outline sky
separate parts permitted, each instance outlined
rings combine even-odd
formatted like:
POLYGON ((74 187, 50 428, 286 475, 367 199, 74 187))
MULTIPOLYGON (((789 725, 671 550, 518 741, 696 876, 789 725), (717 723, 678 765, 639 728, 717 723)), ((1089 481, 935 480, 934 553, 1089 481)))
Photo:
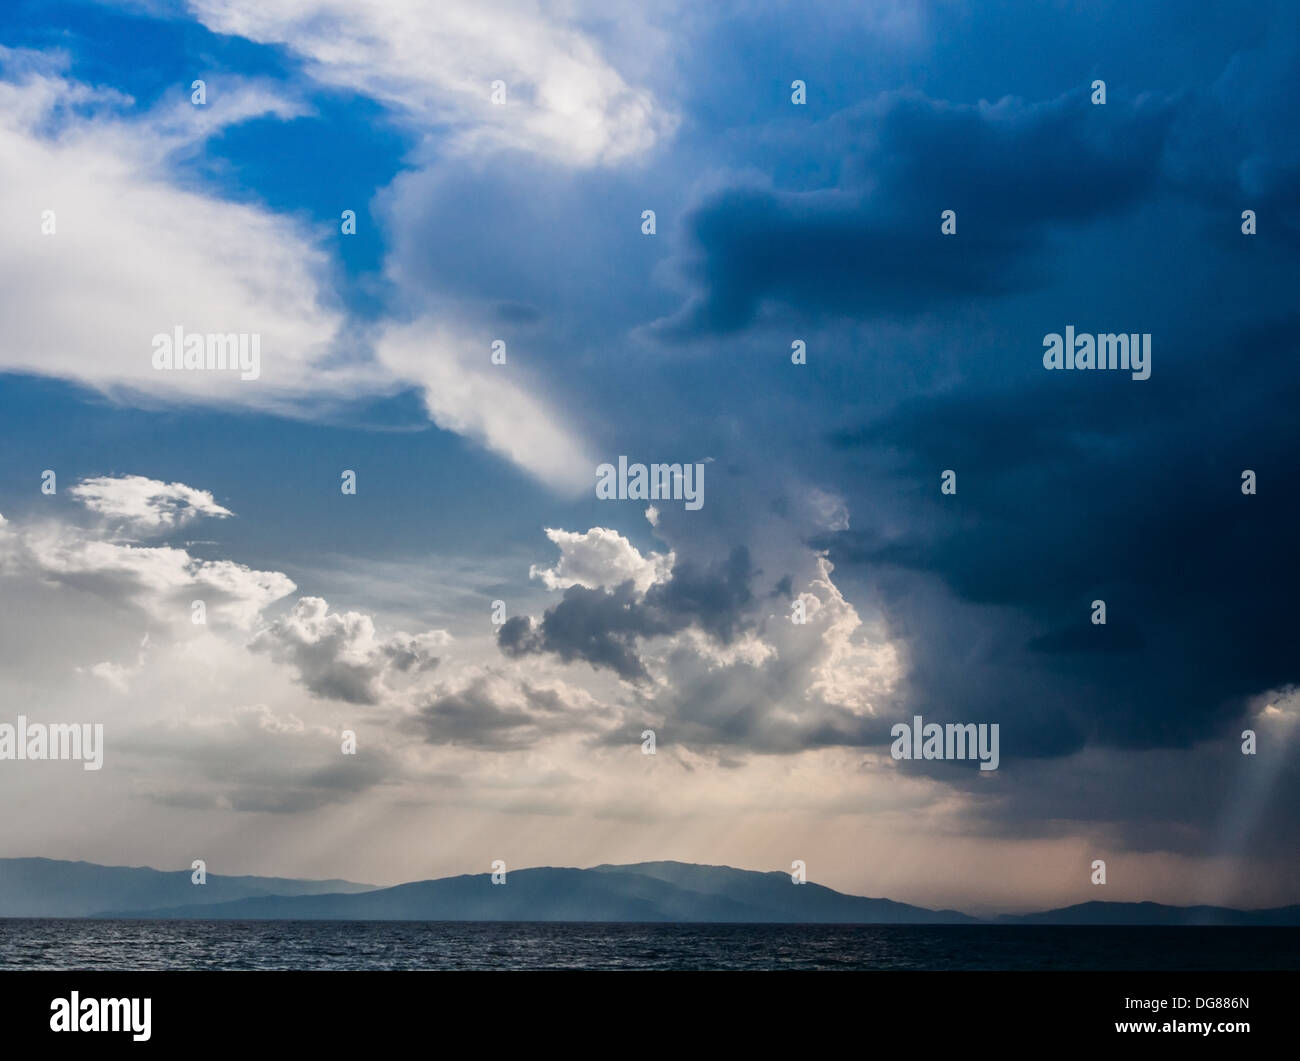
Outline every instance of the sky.
POLYGON ((580 0, 139 0, 121 3, 14 0, 0 27, 0 717, 104 725, 104 765, 0 760, 0 856, 30 856, 390 884, 492 868, 676 860, 790 871, 843 891, 986 914, 1106 899, 1267 907, 1300 901, 1300 651, 1296 650, 1300 227, 1300 16, 1293 4, 762 2, 604 4, 580 0), (1045 340, 1073 332, 1150 335, 1150 373, 1046 370, 1045 340), (894 726, 923 722, 999 726, 999 763, 894 757, 894 726), (703 501, 600 496, 598 467, 620 461, 694 466, 703 501), (157 368, 158 343, 182 333, 257 336, 257 372, 157 368))

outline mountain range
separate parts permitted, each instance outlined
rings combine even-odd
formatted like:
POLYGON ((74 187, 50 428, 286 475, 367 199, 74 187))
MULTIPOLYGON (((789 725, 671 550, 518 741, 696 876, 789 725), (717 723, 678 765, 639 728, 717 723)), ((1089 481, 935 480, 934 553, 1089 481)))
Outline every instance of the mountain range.
MULTIPOLYGON (((462 875, 383 888, 344 880, 314 880, 209 874, 202 885, 192 884, 190 870, 171 872, 34 858, 0 859, 0 917, 34 917, 265 920, 580 921, 595 922, 923 924, 977 924, 979 920, 954 910, 934 910, 885 899, 848 895, 811 882, 796 886, 786 872, 762 872, 676 862, 601 865, 587 869, 544 867, 509 871, 505 885, 493 885, 490 874, 462 875)), ((1300 926, 1300 906, 1248 911, 1209 906, 1175 907, 1152 903, 1089 902, 1056 910, 995 918, 995 924, 1253 925, 1300 926)))
POLYGON ((191 884, 192 870, 162 871, 145 867, 110 867, 82 861, 66 861, 41 858, 0 858, 0 917, 87 917, 130 906, 161 910, 192 904, 200 887, 206 904, 269 896, 298 896, 325 893, 351 893, 370 890, 375 886, 340 880, 306 880, 268 877, 207 875, 206 885, 191 884))

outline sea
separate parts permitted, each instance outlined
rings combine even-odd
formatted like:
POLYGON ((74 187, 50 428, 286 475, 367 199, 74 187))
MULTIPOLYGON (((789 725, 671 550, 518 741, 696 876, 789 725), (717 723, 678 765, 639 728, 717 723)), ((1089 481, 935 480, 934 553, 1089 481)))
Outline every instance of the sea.
POLYGON ((987 925, 792 925, 342 921, 227 921, 60 919, 0 919, 0 969, 13 970, 854 970, 1126 970, 1173 971, 1300 970, 1300 928, 987 925))

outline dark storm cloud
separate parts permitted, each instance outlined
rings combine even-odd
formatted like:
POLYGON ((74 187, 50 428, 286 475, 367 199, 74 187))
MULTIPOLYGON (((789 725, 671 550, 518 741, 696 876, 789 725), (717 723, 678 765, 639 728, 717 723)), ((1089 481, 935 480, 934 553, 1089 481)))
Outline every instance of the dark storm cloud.
POLYGON ((1044 279, 1033 261, 1049 224, 1083 222, 1119 211, 1148 195, 1157 182, 1166 135, 1177 108, 1156 98, 1094 107, 1085 91, 1035 105, 1010 98, 993 105, 959 105, 899 91, 846 111, 815 129, 807 146, 808 153, 831 152, 844 157, 838 187, 790 193, 750 184, 713 193, 686 221, 691 249, 683 268, 697 292, 677 315, 656 325, 661 334, 674 338, 747 327, 763 300, 774 299, 805 311, 861 317, 910 315, 958 298, 995 295, 1038 285, 1044 279), (951 239, 940 234, 940 214, 955 209, 958 235, 951 239))
POLYGON ((611 589, 569 586, 560 603, 546 610, 539 624, 530 617, 514 617, 501 626, 497 642, 505 654, 516 657, 534 653, 553 653, 566 662, 583 660, 595 667, 606 667, 630 682, 648 677, 637 650, 638 641, 695 627, 726 645, 745 627, 744 613, 753 601, 751 585, 757 574, 746 546, 736 546, 725 561, 705 568, 689 561, 678 561, 667 581, 653 585, 640 597, 630 581, 611 589))
POLYGON ((1204 350, 1178 367, 1139 383, 1104 373, 1053 374, 1031 389, 959 392, 915 400, 866 428, 838 433, 832 441, 852 453, 884 447, 902 455, 908 534, 890 536, 869 527, 825 538, 834 560, 879 573, 891 620, 907 631, 913 666, 905 704, 962 716, 1016 721, 1003 729, 1004 756, 1065 754, 1090 740, 1135 747, 1182 746, 1230 731, 1247 697, 1300 680, 1295 630, 1300 574, 1294 543, 1300 511, 1294 480, 1300 443, 1293 413, 1300 399, 1300 370, 1293 356, 1300 320, 1294 317, 1240 336, 1233 351, 1204 350), (938 489, 939 471, 957 470, 958 493, 945 498, 938 489), (1257 472, 1259 493, 1248 497, 1240 491, 1245 468, 1257 472), (1107 626, 1091 624, 1091 601, 1107 602, 1107 626), (918 593, 918 578, 940 582, 949 595, 918 593))
POLYGON ((1285 3, 1274 6, 1258 45, 1233 56, 1207 90, 1191 94, 1191 102, 1171 133, 1166 166, 1173 179, 1199 197, 1227 207, 1252 209, 1294 247, 1300 244, 1300 207, 1295 192, 1300 183, 1300 5, 1285 3))

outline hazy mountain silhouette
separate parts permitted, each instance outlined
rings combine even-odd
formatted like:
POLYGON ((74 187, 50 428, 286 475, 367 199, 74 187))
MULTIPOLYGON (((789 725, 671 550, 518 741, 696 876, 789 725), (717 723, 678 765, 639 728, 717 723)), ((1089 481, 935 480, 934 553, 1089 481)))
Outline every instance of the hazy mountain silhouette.
POLYGON ((1204 905, 1185 907, 1168 906, 1151 902, 1108 902, 1094 901, 1037 913, 1003 916, 998 919, 999 923, 1079 925, 1095 924, 1138 925, 1300 926, 1300 905, 1262 910, 1245 911, 1222 907, 1204 905))
POLYGON ((125 906, 163 909, 193 903, 197 893, 211 903, 260 896, 359 892, 375 887, 342 880, 319 881, 249 876, 224 876, 209 873, 202 887, 191 884, 192 870, 162 871, 145 867, 109 867, 91 863, 34 858, 0 858, 0 917, 82 917, 125 906))
POLYGON ((468 875, 406 884, 361 894, 263 897, 162 909, 132 908, 115 916, 175 918, 535 921, 704 922, 962 923, 973 920, 956 911, 934 911, 888 900, 850 896, 813 883, 794 885, 788 872, 767 873, 681 863, 648 863, 629 866, 602 866, 591 869, 545 867, 510 871, 505 885, 492 885, 490 874, 468 875))
MULTIPOLYGON (((382 888, 350 882, 208 875, 206 885, 192 885, 190 870, 169 872, 32 858, 0 860, 0 917, 109 917, 166 919, 673 922, 900 924, 977 924, 978 920, 953 910, 932 910, 884 899, 847 895, 811 882, 795 886, 787 872, 762 872, 676 862, 601 865, 588 869, 545 867, 509 871, 506 885, 493 885, 489 874, 464 875, 382 888)), ((1091 902, 1054 910, 995 918, 995 924, 1132 925, 1300 925, 1300 906, 1250 912, 1209 906, 1175 907, 1152 903, 1091 902)))

